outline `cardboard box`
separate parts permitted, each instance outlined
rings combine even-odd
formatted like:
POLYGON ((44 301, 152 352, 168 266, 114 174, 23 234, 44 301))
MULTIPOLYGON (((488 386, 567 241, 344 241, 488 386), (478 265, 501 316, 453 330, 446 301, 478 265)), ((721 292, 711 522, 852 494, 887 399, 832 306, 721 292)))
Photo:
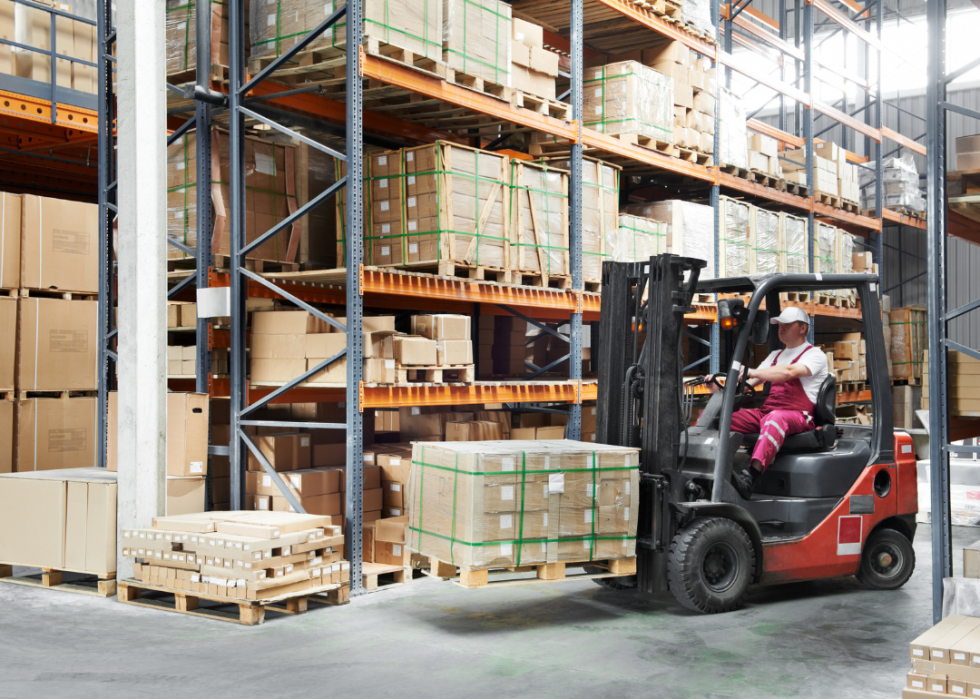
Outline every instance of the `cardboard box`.
MULTIPOLYGON (((167 473, 169 477, 202 477, 207 473, 208 461, 207 449, 208 445, 210 401, 207 394, 168 392, 167 397, 167 473)), ((118 392, 108 392, 107 427, 107 471, 118 471, 118 392)))
MULTIPOLYGON (((341 515, 343 506, 343 493, 332 493, 313 496, 303 496, 298 498, 299 504, 305 509, 308 514, 327 515, 341 515)), ((271 501, 270 510, 278 512, 294 512, 292 507, 284 496, 276 495, 267 498, 271 501)), ((257 500, 268 496, 256 496, 257 500)))
POLYGON ((471 340, 436 340, 437 358, 437 364, 440 366, 449 366, 473 364, 473 346, 471 340))
POLYGON ((442 314, 440 315, 416 315, 411 317, 411 334, 434 340, 471 340, 471 320, 470 316, 442 314))
MULTIPOLYGON (((289 489, 298 497, 307 497, 342 492, 342 470, 335 468, 312 468, 293 471, 281 474, 281 478, 289 489)), ((248 471, 247 476, 247 492, 261 495, 280 496, 281 492, 268 474, 263 472, 248 471)))
POLYGON ((393 340, 394 358, 397 363, 403 366, 435 366, 437 362, 437 345, 435 341, 419 336, 395 336, 393 340))
POLYGON ((11 473, 14 469, 14 411, 15 405, 13 401, 0 401, 0 474, 11 473))
POLYGON ((168 476, 166 486, 166 516, 205 512, 205 476, 186 477, 168 476))
POLYGON ((465 442, 474 441, 499 440, 504 439, 503 431, 501 423, 488 421, 470 421, 466 422, 447 422, 445 426, 445 441, 461 441, 465 442))
POLYGON ((964 547, 963 552, 964 577, 971 578, 980 578, 980 540, 970 545, 964 547))
POLYGON ((16 350, 18 306, 18 298, 0 297, 0 327, 6 330, 0 337, 0 390, 13 391, 15 387, 16 350))
POLYGON ((912 641, 910 644, 910 655, 913 660, 917 659, 930 660, 931 648, 933 643, 948 633, 960 624, 968 619, 968 617, 957 615, 950 615, 912 641))
POLYGON ((19 390, 94 390, 98 388, 97 371, 97 302, 89 301, 40 298, 20 298, 19 303, 17 386, 19 390))
MULTIPOLYGON (((277 433, 279 434, 257 435, 252 438, 259 450, 275 470, 281 472, 309 469, 311 461, 311 438, 309 434, 293 433, 277 433)), ((250 450, 248 457, 248 471, 263 471, 265 470, 250 450)))
POLYGON ((25 195, 23 201, 21 267, 21 286, 26 288, 98 293, 98 205, 25 195))
POLYGON ((21 565, 43 567, 89 573, 105 577, 116 570, 116 476, 100 469, 90 468, 40 473, 24 473, 0 475, 0 560, 21 565))
MULTIPOLYGON (((20 289, 20 273, 22 210, 22 195, 3 192, 0 196, 0 289, 20 289)), ((0 10, 0 21, 4 15, 0 10)), ((0 63, 2 63, 2 52, 0 52, 0 63)), ((10 47, 5 47, 8 52, 10 47)))
POLYGON ((59 398, 34 398, 16 401, 15 411, 16 439, 13 471, 18 472, 94 467, 96 463, 97 398, 76 397, 67 399, 59 398))

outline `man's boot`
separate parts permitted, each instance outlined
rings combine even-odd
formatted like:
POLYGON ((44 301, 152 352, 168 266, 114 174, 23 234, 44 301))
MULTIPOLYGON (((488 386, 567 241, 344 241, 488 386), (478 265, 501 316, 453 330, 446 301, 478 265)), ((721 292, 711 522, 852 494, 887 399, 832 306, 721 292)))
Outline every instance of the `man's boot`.
POLYGON ((746 466, 733 472, 732 483, 736 490, 743 499, 750 500, 755 486, 761 477, 761 472, 750 466, 746 466))

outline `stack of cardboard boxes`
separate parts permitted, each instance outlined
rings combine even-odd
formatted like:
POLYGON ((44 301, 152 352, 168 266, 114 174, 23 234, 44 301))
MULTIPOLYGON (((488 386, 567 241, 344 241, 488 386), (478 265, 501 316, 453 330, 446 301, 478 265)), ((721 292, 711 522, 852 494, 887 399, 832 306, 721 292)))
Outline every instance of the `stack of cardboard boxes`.
MULTIPOLYGON (((512 8, 510 4, 501 0, 483 0, 476 2, 465 0, 442 0, 442 22, 433 36, 442 38, 442 61, 456 72, 455 80, 461 84, 469 84, 479 89, 488 85, 509 86, 511 67, 512 8)), ((414 0, 407 0, 403 6, 421 6, 414 0)), ((385 17, 398 17, 399 22, 403 21, 400 15, 388 13, 385 17)), ((385 5, 394 0, 386 0, 385 5)))
POLYGON ((841 340, 834 342, 832 347, 833 359, 833 366, 838 383, 847 382, 863 382, 867 380, 866 345, 861 333, 844 333, 841 340))
POLYGON ((531 95, 552 100, 556 99, 555 80, 558 75, 559 55, 544 48, 543 31, 541 26, 514 17, 512 25, 510 84, 514 90, 531 95))
POLYGON ((478 374, 482 378, 523 376, 526 372, 525 365, 525 348, 528 322, 518 317, 481 315, 479 319, 479 329, 478 374))
POLYGON ((928 339, 925 306, 910 306, 892 309, 889 313, 886 321, 891 329, 890 353, 892 362, 892 375, 895 380, 904 381, 910 384, 921 384, 923 377, 923 367, 928 339))
MULTIPOLYGON (((784 178, 783 170, 779 158, 778 142, 772 138, 758 133, 748 133, 747 138, 747 147, 748 169, 782 179, 784 178)), ((805 184, 805 171, 803 184, 805 184)))
MULTIPOLYGON (((217 0, 166 0, 165 39, 166 71, 168 76, 188 77, 182 74, 195 72, 197 63, 196 16, 198 8, 203 6, 208 14, 208 23, 210 27, 210 44, 211 54, 208 67, 219 66, 229 67, 229 33, 228 4, 217 0)), ((248 56, 249 20, 248 4, 246 5, 245 24, 246 57, 248 56)), ((290 14, 283 17, 288 22, 290 14)))
MULTIPOLYGON (((836 160, 829 159, 814 152, 814 181, 811 186, 815 192, 835 197, 840 197, 838 164, 836 160)), ((810 185, 806 181, 806 161, 804 148, 784 151, 783 155, 785 159, 781 163, 785 178, 789 181, 810 185)))
MULTIPOLYGON (((422 353, 415 358, 428 361, 434 353, 435 360, 430 366, 450 367, 470 366, 474 363, 473 344, 471 334, 471 317, 462 315, 440 314, 438 315, 416 315, 411 317, 411 337, 395 337, 396 349, 401 341, 400 356, 405 359, 411 359, 409 340, 416 341, 416 348, 422 348, 422 353), (419 345, 420 340, 425 342, 419 345)), ((403 361, 396 356, 396 360, 404 364, 413 363, 403 361)))
MULTIPOLYGON (((951 415, 973 415, 980 412, 980 361, 961 352, 951 351, 948 354, 948 404, 951 415)), ((929 409, 929 379, 928 352, 924 351, 921 376, 921 401, 916 402, 914 409, 929 409)), ((908 385, 901 387, 893 387, 908 389, 909 394, 914 396, 913 386, 908 385)))
POLYGON ((911 669, 907 676, 907 684, 902 693, 903 699, 926 699, 940 695, 949 695, 969 697, 980 696, 980 618, 950 615, 922 634, 910 643, 911 669))
MULTIPOLYGON (((857 166, 847 161, 847 151, 832 142, 826 141, 817 144, 815 148, 815 154, 825 160, 835 164, 837 173, 838 186, 837 187, 838 193, 842 200, 857 205, 860 201, 861 193, 858 181, 857 166)), ((824 169, 828 170, 832 168, 828 165, 824 169)))
POLYGON ((151 528, 122 530, 122 555, 135 558, 134 577, 141 582, 191 592, 239 599, 258 600, 287 594, 319 590, 349 582, 349 564, 343 558, 344 530, 329 517, 284 513, 214 512, 191 515, 156 517, 151 528))
MULTIPOLYGON (((7 2, 0 9, 0 36, 6 40, 48 51, 52 49, 51 22, 51 13, 44 10, 7 2)), ((96 63, 95 27, 81 22, 60 16, 55 19, 55 48, 58 54, 96 63)), ((51 57, 45 54, 16 47, 4 46, 0 51, 0 72, 45 83, 51 82, 51 57)), ((55 78, 59 87, 92 94, 96 92, 96 68, 84 65, 65 59, 56 59, 55 78)), ((73 13, 73 5, 47 0, 39 0, 36 4, 53 8, 62 12, 73 13)))

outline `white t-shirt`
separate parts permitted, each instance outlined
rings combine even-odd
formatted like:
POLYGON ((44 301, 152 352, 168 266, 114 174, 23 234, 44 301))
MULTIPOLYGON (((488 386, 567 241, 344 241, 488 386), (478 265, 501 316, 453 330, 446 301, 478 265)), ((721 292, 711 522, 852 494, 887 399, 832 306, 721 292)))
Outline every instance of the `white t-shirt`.
POLYGON ((805 343, 795 349, 783 349, 776 363, 775 359, 779 351, 773 352, 760 364, 760 368, 767 368, 773 366, 789 365, 808 347, 812 348, 796 363, 804 365, 810 369, 810 376, 800 378, 801 385, 810 401, 815 403, 818 395, 820 386, 828 373, 828 366, 826 356, 819 348, 815 348, 811 345, 805 343))

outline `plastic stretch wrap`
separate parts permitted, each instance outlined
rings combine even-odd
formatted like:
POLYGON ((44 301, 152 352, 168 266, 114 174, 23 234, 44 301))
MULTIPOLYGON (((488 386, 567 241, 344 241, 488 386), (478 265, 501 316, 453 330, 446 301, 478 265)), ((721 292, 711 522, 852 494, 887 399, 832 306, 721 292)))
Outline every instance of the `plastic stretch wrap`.
MULTIPOLYGON (((450 68, 470 76, 478 77, 495 84, 509 86, 510 80, 512 22, 511 6, 501 0, 438 0, 442 5, 442 59, 450 68)), ((413 4, 416 0, 403 0, 413 4)))
MULTIPOLYGON (((196 14, 198 2, 183 0, 167 0, 165 13, 165 38, 166 72, 170 75, 196 70, 196 14)), ((227 29, 228 3, 215 0, 206 0, 210 6, 212 63, 227 65, 227 29)))
MULTIPOLYGON (((388 266, 432 265, 441 262, 452 262, 470 266, 506 268, 509 245, 504 205, 508 181, 507 156, 441 142, 433 144, 365 156, 365 209, 364 250, 365 264, 388 266)), ((346 227, 345 190, 341 190, 337 211, 339 224, 338 259, 345 259, 346 227)), ((338 177, 344 173, 343 163, 338 162, 338 177)))
MULTIPOLYGON (((601 268, 603 260, 613 260, 618 259, 613 251, 616 245, 616 241, 619 212, 619 167, 589 158, 583 158, 582 221, 583 279, 593 281, 601 281, 601 268)), ((557 168, 570 171, 571 162, 565 158, 545 158, 541 161, 557 168)))
MULTIPOLYGON (((246 203, 246 243, 256 239, 297 209, 295 177, 295 147, 247 137, 244 151, 246 203)), ((167 169, 167 235, 188 247, 196 247, 197 217, 197 191, 196 168, 197 146, 196 133, 191 132, 169 147, 167 169)), ((213 224, 212 253, 226 255, 230 252, 230 220, 227 212, 230 205, 230 147, 227 133, 212 130, 212 196, 213 224)), ((279 262, 295 260, 299 247, 302 227, 294 223, 248 254, 247 258, 279 262)), ((184 259, 193 257, 168 244, 168 259, 184 259)))
POLYGON ((673 79, 635 61, 626 61, 587 69, 584 74, 583 109, 585 126, 610 135, 625 134, 636 134, 667 143, 673 143, 673 106, 674 96, 673 79))
MULTIPOLYGON (((904 208, 917 212, 925 212, 925 199, 919 187, 919 178, 913 157, 909 154, 899 158, 886 158, 882 165, 882 206, 886 208, 904 208)), ((861 187, 861 209, 874 209, 876 195, 875 162, 868 162, 865 167, 858 168, 859 183, 861 187)))
POLYGON ((723 165, 731 165, 743 168, 748 168, 746 115, 742 99, 733 92, 725 88, 720 88, 717 106, 719 113, 719 152, 716 160, 723 165))
POLYGON ((665 200, 656 202, 630 204, 625 208, 625 213, 656 220, 666 224, 667 252, 706 261, 706 267, 701 270, 699 279, 715 279, 714 209, 709 206, 681 200, 665 200))
MULTIPOLYGON (((364 37, 369 37, 431 59, 442 60, 442 22, 443 0, 365 0, 363 5, 364 37)), ((313 30, 344 4, 341 0, 251 0, 249 19, 252 57, 271 57, 281 55, 313 30)), ((303 50, 330 48, 346 49, 346 19, 342 18, 303 50)))
POLYGON ((716 34, 714 25, 711 20, 711 4, 710 0, 684 0, 681 4, 681 17, 682 21, 696 29, 708 37, 714 38, 716 34))
POLYGON ((772 274, 780 271, 780 263, 782 252, 780 245, 780 217, 778 213, 768 211, 763 209, 753 208, 752 214, 754 227, 752 232, 754 259, 751 273, 756 274, 772 274))
POLYGON ((780 262, 780 271, 791 274, 801 274, 808 273, 809 267, 807 249, 807 219, 794 216, 784 213, 780 213, 780 246, 783 251, 780 262))
POLYGON ((568 223, 568 172, 554 167, 514 159, 511 163, 510 186, 511 236, 511 260, 514 268, 523 272, 537 272, 548 276, 569 274, 568 223))
POLYGON ((469 570, 565 561, 583 561, 634 557, 638 502, 639 454, 636 449, 562 440, 514 441, 471 442, 415 442, 407 494, 409 517, 408 547, 414 551, 469 570))
POLYGON ((814 268, 814 273, 831 274, 836 273, 838 268, 836 259, 838 247, 837 243, 838 235, 838 228, 817 221, 813 252, 814 268))
POLYGON ((725 197, 721 197, 722 212, 720 246, 720 260, 722 267, 718 276, 729 277, 747 276, 752 273, 751 266, 752 249, 750 231, 750 215, 751 205, 743 202, 725 197))
POLYGON ((619 233, 613 253, 614 259, 621 262, 631 262, 645 260, 655 255, 667 253, 667 224, 652 219, 624 214, 619 216, 619 233))
POLYGON ((840 234, 838 251, 839 269, 840 273, 848 274, 853 273, 853 255, 855 244, 854 235, 840 229, 839 233, 840 234))

